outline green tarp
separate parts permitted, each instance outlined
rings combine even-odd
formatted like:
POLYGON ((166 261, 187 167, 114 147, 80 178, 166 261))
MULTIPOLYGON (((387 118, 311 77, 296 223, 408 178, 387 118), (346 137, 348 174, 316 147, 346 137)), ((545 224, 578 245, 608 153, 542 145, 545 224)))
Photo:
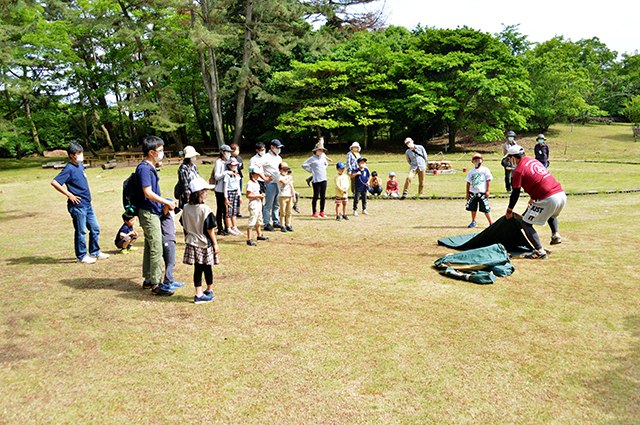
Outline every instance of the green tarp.
POLYGON ((503 216, 490 226, 480 233, 466 234, 438 239, 438 244, 460 250, 466 250, 484 247, 495 244, 502 244, 511 255, 516 256, 532 252, 533 248, 522 231, 521 220, 514 218, 508 220, 503 216))
POLYGON ((504 246, 500 244, 493 244, 493 245, 450 254, 444 256, 435 261, 435 266, 445 270, 440 270, 440 274, 460 280, 464 280, 480 284, 490 284, 495 282, 497 276, 510 276, 516 269, 510 262, 509 256, 504 246))

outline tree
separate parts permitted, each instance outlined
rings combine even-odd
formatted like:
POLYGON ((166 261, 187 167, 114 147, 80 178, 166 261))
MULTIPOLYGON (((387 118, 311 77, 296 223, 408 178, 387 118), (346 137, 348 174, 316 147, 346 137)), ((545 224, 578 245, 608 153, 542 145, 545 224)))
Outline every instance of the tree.
POLYGON ((500 33, 496 33, 495 36, 497 38, 506 45, 514 56, 518 56, 529 50, 533 43, 527 40, 527 36, 520 33, 519 28, 520 24, 512 25, 506 25, 502 23, 503 29, 500 33))
POLYGON ((628 100, 625 104, 625 115, 634 126, 635 127, 640 126, 640 95, 637 95, 628 100))
MULTIPOLYGON (((391 44, 397 41, 381 33, 360 32, 355 34, 351 40, 336 47, 329 59, 309 64, 294 62, 291 71, 276 73, 274 77, 277 89, 281 93, 278 97, 284 111, 279 118, 278 129, 295 135, 314 130, 319 136, 327 130, 347 129, 358 126, 362 128, 365 148, 368 142, 369 129, 386 125, 391 122, 388 109, 390 94, 398 86, 389 79, 389 71, 393 61, 391 44)), ((394 32, 388 30, 390 35, 394 32)))
POLYGON ((526 72, 518 59, 511 55, 506 46, 489 34, 466 28, 452 30, 426 29, 419 28, 413 46, 402 55, 402 60, 395 69, 395 74, 408 95, 402 103, 413 116, 425 119, 435 115, 449 127, 449 149, 454 151, 457 132, 463 129, 473 133, 482 140, 491 141, 502 137, 505 127, 524 128, 530 111, 526 106, 530 98, 530 90, 526 78, 526 72))

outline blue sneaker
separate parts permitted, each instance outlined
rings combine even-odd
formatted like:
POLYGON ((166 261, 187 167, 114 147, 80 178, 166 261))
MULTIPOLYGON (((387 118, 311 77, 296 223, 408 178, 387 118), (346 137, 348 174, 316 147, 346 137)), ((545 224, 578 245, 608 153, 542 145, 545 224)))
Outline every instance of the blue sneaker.
POLYGON ((194 303, 197 304, 203 303, 210 302, 215 300, 215 296, 214 296, 211 294, 209 294, 203 293, 201 297, 195 296, 194 297, 194 303))
POLYGON ((185 282, 179 282, 175 281, 169 285, 175 290, 177 288, 179 288, 185 286, 185 282))
POLYGON ((468 226, 468 228, 472 228, 477 226, 477 223, 474 221, 472 221, 468 226))
POLYGON ((548 255, 546 251, 544 250, 541 251, 543 252, 534 251, 530 254, 525 255, 524 258, 527 259, 536 259, 543 260, 548 258, 548 255))
POLYGON ((206 290, 202 292, 206 295, 208 295, 213 296, 213 292, 209 290, 206 290))
POLYGON ((173 295, 174 291, 174 290, 171 285, 165 284, 161 284, 163 285, 157 285, 152 288, 152 292, 156 295, 163 296, 169 296, 173 295))

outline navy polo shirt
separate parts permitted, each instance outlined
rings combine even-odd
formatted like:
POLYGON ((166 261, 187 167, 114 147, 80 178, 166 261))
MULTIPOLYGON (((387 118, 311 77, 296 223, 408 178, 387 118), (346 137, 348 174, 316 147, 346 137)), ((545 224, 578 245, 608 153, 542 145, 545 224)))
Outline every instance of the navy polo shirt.
POLYGON ((355 190, 360 192, 363 191, 367 190, 367 186, 366 185, 370 175, 369 169, 365 167, 363 170, 357 169, 354 171, 356 172, 360 171, 362 173, 359 175, 355 176, 355 190))
POLYGON ((142 188, 147 186, 151 187, 152 192, 161 197, 161 194, 159 184, 159 178, 156 169, 148 161, 144 161, 137 166, 135 173, 137 183, 135 187, 136 191, 136 197, 141 200, 140 205, 140 209, 147 210, 154 214, 158 215, 162 215, 162 204, 150 200, 145 197, 142 188))
MULTIPOLYGON (((61 185, 67 184, 67 190, 74 195, 80 198, 80 202, 77 206, 87 207, 91 206, 91 196, 85 171, 83 164, 79 163, 75 165, 73 163, 69 162, 59 174, 54 179, 61 185)), ((68 205, 73 205, 69 199, 68 205)))

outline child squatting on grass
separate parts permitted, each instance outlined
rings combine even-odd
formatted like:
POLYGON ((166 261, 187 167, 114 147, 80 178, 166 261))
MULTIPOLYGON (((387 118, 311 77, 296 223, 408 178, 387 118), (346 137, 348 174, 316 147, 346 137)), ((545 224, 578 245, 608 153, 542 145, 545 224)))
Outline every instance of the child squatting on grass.
POLYGON ((203 178, 199 177, 190 182, 189 188, 191 192, 188 203, 185 207, 180 220, 185 232, 185 251, 183 259, 184 264, 194 265, 194 272, 193 279, 196 292, 194 299, 195 304, 213 301, 215 298, 212 293, 213 277, 211 266, 219 263, 217 258, 219 250, 214 230, 216 226, 216 220, 211 209, 205 202, 209 190, 214 189, 214 185, 209 185, 203 178), (203 293, 202 286, 202 276, 204 272, 207 288, 203 293))
POLYGON ((386 185, 386 190, 384 195, 382 196, 385 197, 398 198, 399 196, 399 184, 396 178, 396 173, 394 172, 390 172, 389 175, 389 179, 386 185))
POLYGON ((129 214, 125 212, 122 215, 123 224, 116 235, 115 241, 114 242, 117 248, 120 249, 122 254, 127 254, 131 250, 139 250, 135 247, 133 245, 139 236, 138 232, 134 230, 134 227, 136 216, 129 214))
POLYGON ((249 202, 249 215, 247 231, 247 245, 252 246, 258 245, 252 239, 252 227, 254 228, 257 234, 257 240, 262 241, 268 240, 269 238, 263 236, 260 229, 263 224, 262 207, 262 200, 265 196, 265 193, 261 192, 258 178, 261 174, 258 167, 258 170, 251 167, 249 169, 249 175, 250 179, 246 186, 246 195, 249 202))
POLYGON ((336 220, 340 222, 341 218, 348 221, 348 217, 346 213, 346 209, 348 201, 348 193, 350 186, 350 178, 346 172, 346 164, 343 162, 337 162, 336 167, 338 173, 335 178, 335 182, 336 190, 335 194, 336 216, 336 220), (340 214, 340 207, 342 204, 342 217, 340 214))
POLYGON ((472 222, 467 226, 470 228, 477 226, 476 219, 477 211, 479 206, 480 211, 484 213, 490 225, 493 224, 488 201, 490 190, 490 183, 493 178, 490 170, 486 167, 482 166, 483 159, 481 154, 477 153, 472 156, 474 168, 470 170, 466 178, 466 210, 471 212, 472 222))

